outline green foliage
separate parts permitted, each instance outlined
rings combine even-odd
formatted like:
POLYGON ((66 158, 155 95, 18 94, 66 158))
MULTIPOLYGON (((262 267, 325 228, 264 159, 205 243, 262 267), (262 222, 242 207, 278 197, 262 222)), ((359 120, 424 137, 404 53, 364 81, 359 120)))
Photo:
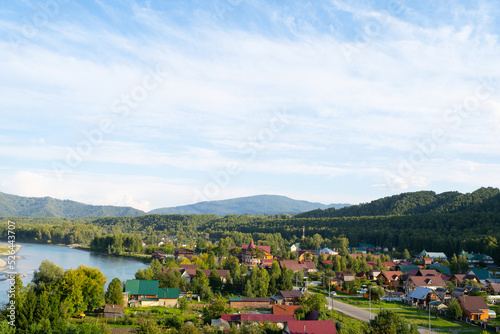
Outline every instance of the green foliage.
POLYGON ((459 302, 454 298, 453 298, 448 305, 448 307, 446 311, 448 315, 449 316, 455 319, 456 319, 462 316, 463 311, 460 306, 459 302))
POLYGON ((145 318, 147 319, 140 319, 138 323, 138 328, 136 332, 134 333, 139 334, 160 334, 161 330, 157 323, 154 319, 149 319, 145 318))
POLYGON ((189 303, 187 299, 183 297, 181 299, 180 297, 178 301, 179 309, 184 313, 189 307, 189 303))
POLYGON ((113 278, 113 279, 108 286, 105 296, 105 302, 108 304, 115 304, 122 305, 124 304, 123 293, 123 288, 122 283, 119 278, 113 278))
POLYGON ((418 334, 417 326, 413 325, 409 326, 409 323, 400 317, 395 313, 386 310, 382 310, 376 318, 370 321, 369 326, 369 333, 372 334, 418 334))
POLYGON ((39 291, 45 288, 49 290, 51 286, 58 283, 60 279, 64 276, 64 269, 58 266, 54 263, 48 260, 43 260, 38 269, 34 271, 34 274, 32 282, 34 283, 39 291))
POLYGON ((221 297, 216 297, 208 307, 204 308, 203 312, 205 320, 208 322, 212 319, 216 319, 220 318, 221 314, 228 314, 232 313, 232 309, 229 305, 227 300, 221 297))

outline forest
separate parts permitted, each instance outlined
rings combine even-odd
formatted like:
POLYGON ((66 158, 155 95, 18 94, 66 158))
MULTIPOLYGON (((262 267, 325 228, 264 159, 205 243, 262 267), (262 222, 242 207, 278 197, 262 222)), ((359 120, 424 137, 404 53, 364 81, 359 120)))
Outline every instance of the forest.
POLYGON ((323 247, 339 248, 347 244, 354 247, 363 242, 390 249, 394 248, 400 252, 407 248, 412 254, 424 250, 445 252, 450 258, 453 253, 457 254, 463 249, 469 252, 490 254, 498 264, 500 257, 499 243, 500 237, 500 194, 497 188, 482 188, 470 194, 421 192, 401 194, 374 201, 370 203, 338 209, 316 210, 294 216, 284 214, 263 216, 237 215, 220 216, 214 215, 148 215, 136 217, 112 217, 93 219, 22 218, 16 217, 0 219, 0 234, 6 239, 8 219, 17 222, 16 239, 20 242, 60 243, 65 244, 77 243, 89 245, 95 237, 120 234, 138 235, 146 244, 155 244, 167 237, 175 244, 195 245, 197 238, 213 242, 227 238, 237 246, 253 240, 262 244, 268 244, 276 251, 301 238, 303 226, 307 238, 302 241, 302 249, 317 249, 323 247))

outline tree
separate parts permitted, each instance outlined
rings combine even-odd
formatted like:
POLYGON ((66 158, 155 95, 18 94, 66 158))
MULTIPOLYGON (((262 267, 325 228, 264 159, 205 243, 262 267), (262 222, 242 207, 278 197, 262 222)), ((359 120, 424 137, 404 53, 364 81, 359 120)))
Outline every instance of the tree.
POLYGON ((270 276, 275 276, 276 278, 280 276, 281 272, 281 270, 278 261, 273 261, 270 271, 270 276))
POLYGON ((87 305, 85 303, 82 288, 85 279, 78 270, 70 269, 65 272, 65 274, 63 278, 58 285, 57 289, 61 294, 61 300, 64 304, 70 316, 73 316, 81 313, 87 309, 87 305))
POLYGON ((122 305, 124 304, 122 283, 119 278, 113 278, 113 279, 108 286, 105 297, 105 302, 108 304, 115 304, 122 305))
POLYGON ((188 309, 189 305, 189 303, 187 299, 183 297, 178 299, 178 307, 182 312, 183 313, 188 309))
POLYGON ((371 286, 373 287, 369 287, 369 288, 371 292, 371 297, 376 299, 380 299, 384 297, 385 295, 385 291, 383 287, 379 286, 371 286))
POLYGON ((211 319, 215 319, 220 318, 221 314, 228 314, 232 312, 231 306, 230 308, 226 299, 225 299, 221 297, 217 297, 208 307, 204 309, 203 314, 204 312, 204 317, 207 318, 207 319, 209 323, 211 319))
POLYGON ((50 289, 51 284, 56 284, 64 275, 64 270, 63 268, 48 260, 43 260, 38 269, 34 271, 33 279, 32 282, 36 285, 38 292, 45 288, 50 289))
POLYGON ((21 329, 27 329, 34 322, 37 303, 37 297, 33 288, 33 287, 28 286, 28 291, 26 292, 24 301, 21 308, 17 309, 16 313, 18 318, 19 316, 18 323, 18 327, 21 329))
POLYGON ((214 293, 220 293, 222 288, 222 281, 219 275, 218 274, 216 269, 213 269, 208 279, 209 279, 209 285, 214 293))
POLYGON ((405 248, 403 252, 403 256, 402 254, 403 259, 409 259, 411 256, 408 250, 408 249, 405 248))
POLYGON ((105 293, 104 287, 107 279, 101 271, 97 268, 93 268, 82 265, 77 268, 77 274, 83 278, 83 281, 81 287, 83 294, 85 309, 92 311, 104 305, 105 301, 104 299, 105 293))
POLYGON ((452 299, 448 305, 448 307, 446 311, 449 316, 455 319, 456 319, 462 316, 463 311, 457 299, 456 298, 452 298, 452 299))
POLYGON ((289 291, 293 290, 293 286, 292 279, 294 274, 292 270, 287 270, 285 267, 282 271, 280 276, 278 280, 278 290, 289 291))
POLYGON ((418 334, 418 329, 416 325, 412 325, 410 326, 408 322, 401 318, 395 313, 386 310, 382 310, 376 318, 370 321, 369 326, 369 333, 372 334, 418 334))
POLYGON ((327 302, 326 297, 322 294, 314 294, 312 295, 307 295, 303 296, 300 300, 300 307, 295 312, 297 319, 304 320, 307 315, 310 312, 314 310, 320 313, 319 320, 325 320, 329 318, 326 307, 327 302))

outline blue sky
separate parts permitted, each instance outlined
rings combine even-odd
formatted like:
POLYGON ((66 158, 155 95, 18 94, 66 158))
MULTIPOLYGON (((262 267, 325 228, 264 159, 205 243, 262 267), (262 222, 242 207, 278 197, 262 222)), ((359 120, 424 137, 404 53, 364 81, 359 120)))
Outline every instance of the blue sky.
POLYGON ((482 186, 500 187, 500 88, 499 7, 496 1, 260 1, 256 0, 112 1, 25 0, 3 3, 0 13, 0 191, 25 196, 48 196, 94 204, 129 205, 143 210, 258 194, 275 194, 324 203, 360 203, 402 192, 422 190, 470 192, 482 186))

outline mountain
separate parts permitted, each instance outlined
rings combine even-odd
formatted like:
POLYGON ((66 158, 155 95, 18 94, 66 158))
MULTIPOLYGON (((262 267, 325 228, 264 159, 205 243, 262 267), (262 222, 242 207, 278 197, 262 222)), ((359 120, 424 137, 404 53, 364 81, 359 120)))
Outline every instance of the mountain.
POLYGON ((371 202, 337 209, 333 208, 325 209, 318 209, 296 215, 297 218, 357 217, 366 216, 399 216, 416 214, 435 213, 453 213, 466 211, 470 212, 499 211, 500 207, 500 192, 498 188, 487 187, 489 188, 481 188, 471 193, 462 194, 458 192, 446 192, 438 194, 432 191, 424 191, 404 193, 375 200, 371 202))
POLYGON ((292 199, 284 196, 272 195, 255 195, 257 196, 244 197, 225 200, 200 202, 190 205, 181 206, 157 209, 149 212, 149 214, 215 214, 220 216, 236 214, 234 215, 249 214, 255 215, 258 214, 278 214, 283 213, 294 214, 315 209, 327 209, 331 207, 338 209, 350 205, 348 204, 333 204, 327 205, 292 199))
POLYGON ((107 206, 99 206, 89 205, 73 201, 56 199, 49 197, 38 198, 30 197, 25 197, 7 194, 0 192, 0 216, 9 217, 46 217, 69 218, 80 218, 101 217, 112 216, 116 217, 145 215, 145 212, 129 207, 107 206))

